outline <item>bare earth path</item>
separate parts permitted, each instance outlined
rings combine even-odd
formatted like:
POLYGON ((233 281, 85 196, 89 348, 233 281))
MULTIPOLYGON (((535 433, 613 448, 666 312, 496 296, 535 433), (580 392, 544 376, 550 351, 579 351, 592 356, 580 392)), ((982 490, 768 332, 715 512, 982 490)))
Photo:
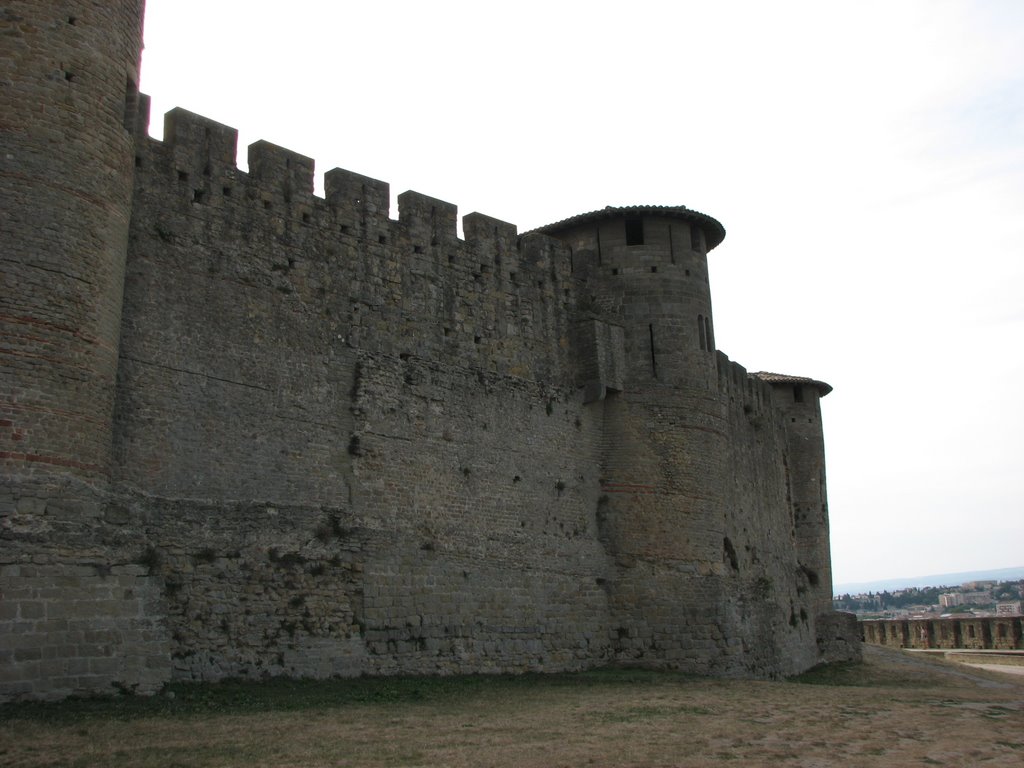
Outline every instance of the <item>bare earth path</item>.
POLYGON ((294 702, 281 708, 252 686, 242 704, 212 704, 209 713, 184 708, 187 692, 153 710, 81 711, 71 707, 0 707, 0 765, 9 766, 447 766, 871 766, 1024 766, 1024 681, 1019 677, 868 646, 865 664, 811 675, 812 683, 707 680, 636 672, 600 672, 582 676, 435 684, 421 680, 422 688, 401 688, 392 701, 294 702))

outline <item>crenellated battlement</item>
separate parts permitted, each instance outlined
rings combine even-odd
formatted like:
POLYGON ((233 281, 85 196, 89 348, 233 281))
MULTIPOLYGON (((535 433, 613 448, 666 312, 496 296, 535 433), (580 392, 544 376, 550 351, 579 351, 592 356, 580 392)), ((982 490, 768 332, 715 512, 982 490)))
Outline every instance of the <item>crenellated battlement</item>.
POLYGON ((729 402, 732 408, 742 412, 753 426, 760 427, 778 422, 778 415, 773 405, 771 385, 748 371, 743 365, 730 359, 724 352, 717 350, 715 354, 718 388, 721 396, 729 402))
POLYGON ((164 115, 164 144, 170 148, 175 169, 182 172, 205 176, 220 175, 226 171, 233 172, 237 170, 236 163, 238 130, 180 108, 175 108, 164 115))
MULTIPOLYGON (((573 266, 566 256, 564 264, 554 262, 552 253, 567 256, 562 242, 537 232, 520 236, 515 225, 478 212, 463 216, 464 240, 458 237, 456 205, 415 191, 398 194, 398 219, 390 218, 390 184, 340 167, 325 172, 323 198, 314 194, 314 159, 260 139, 247 147, 248 172, 237 167, 238 130, 180 107, 165 113, 163 141, 148 137, 149 97, 141 95, 137 123, 137 175, 148 194, 161 185, 192 206, 191 215, 201 215, 202 207, 250 206, 249 227, 262 208, 267 226, 281 226, 282 221, 308 226, 328 239, 355 237, 371 245, 394 246, 397 251, 407 242, 415 256, 439 248, 451 251, 441 262, 478 280, 484 278, 513 287, 519 293, 563 282, 568 290, 573 266)), ((535 298, 552 297, 551 290, 539 290, 535 298)))

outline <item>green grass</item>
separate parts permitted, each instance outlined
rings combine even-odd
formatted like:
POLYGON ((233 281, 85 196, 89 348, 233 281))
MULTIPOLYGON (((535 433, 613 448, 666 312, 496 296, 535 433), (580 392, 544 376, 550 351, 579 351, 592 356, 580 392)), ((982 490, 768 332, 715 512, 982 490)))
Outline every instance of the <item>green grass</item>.
POLYGON ((855 685, 865 685, 865 664, 856 662, 845 662, 832 664, 816 666, 801 674, 788 678, 789 682, 812 685, 842 686, 855 685))
POLYGON ((656 686, 693 678, 679 673, 623 668, 604 668, 580 673, 427 677, 368 677, 322 680, 279 678, 256 681, 231 679, 215 683, 171 683, 159 694, 149 697, 117 695, 106 697, 72 698, 59 702, 33 702, 11 703, 0 707, 0 722, 15 720, 61 723, 69 723, 91 718, 128 720, 151 717, 187 717, 215 714, 240 714, 296 711, 366 704, 433 703, 458 702, 483 693, 512 693, 534 691, 543 688, 592 688, 598 686, 656 686))
POLYGON ((845 662, 817 666, 799 675, 787 679, 790 683, 839 687, 934 687, 944 684, 943 678, 932 673, 936 669, 949 669, 948 665, 938 659, 915 659, 913 665, 887 666, 883 668, 866 662, 845 662))

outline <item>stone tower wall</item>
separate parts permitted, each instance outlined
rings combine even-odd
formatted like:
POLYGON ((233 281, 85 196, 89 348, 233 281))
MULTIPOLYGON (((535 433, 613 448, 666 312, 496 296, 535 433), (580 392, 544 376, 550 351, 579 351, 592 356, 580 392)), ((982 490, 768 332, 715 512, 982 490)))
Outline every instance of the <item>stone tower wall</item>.
POLYGON ((326 173, 324 197, 314 195, 312 159, 261 140, 248 147, 248 172, 237 169, 235 130, 178 108, 166 115, 163 141, 148 138, 148 99, 134 95, 139 6, 86 4, 66 18, 41 3, 20 3, 1 18, 14 29, 17 113, 39 123, 4 131, 6 145, 4 227, 20 237, 14 271, 6 272, 4 377, 0 432, 4 473, 0 497, 0 699, 53 697, 114 690, 153 691, 168 679, 561 670, 625 661, 717 674, 775 676, 805 669, 818 659, 810 558, 826 573, 820 517, 794 518, 794 502, 824 491, 792 467, 819 467, 820 441, 799 441, 768 386, 715 350, 706 256, 707 232, 674 216, 646 216, 640 246, 621 215, 547 237, 475 212, 464 217, 458 238, 455 205, 412 191, 398 196, 398 218, 390 218, 388 184, 339 168, 326 173), (52 60, 84 62, 81 72, 48 69, 52 60), (75 84, 98 89, 81 100, 75 84), (39 179, 62 179, 49 193, 39 179))
POLYGON ((822 629, 815 603, 815 595, 796 554, 797 538, 786 470, 789 450, 783 420, 774 405, 771 386, 748 375, 743 367, 719 354, 719 391, 728 413, 729 432, 721 558, 726 584, 727 604, 734 622, 730 636, 740 638, 739 647, 733 646, 735 667, 746 672, 760 664, 772 666, 783 674, 793 674, 819 662, 816 643, 822 629), (761 642, 764 637, 774 638, 772 643, 761 642))
POLYGON ((609 218, 544 228, 573 247, 573 267, 581 279, 579 303, 601 323, 622 329, 623 363, 620 378, 605 371, 606 386, 591 388, 591 397, 602 398, 588 406, 603 411, 599 532, 616 565, 609 588, 616 658, 627 662, 665 664, 703 674, 787 674, 815 663, 816 609, 809 584, 796 555, 797 538, 785 468, 789 452, 784 424, 772 401, 772 388, 715 350, 706 252, 708 237, 698 221, 680 221, 673 212, 653 210, 631 216, 628 211, 609 218))
POLYGON ((114 379, 116 375, 123 275, 131 201, 132 121, 141 46, 142 0, 56 3, 45 1, 8 3, 0 19, 5 53, 0 109, 4 116, 0 132, 0 225, 4 240, 3 286, 0 292, 0 322, 5 343, 0 349, 0 458, 6 476, 50 486, 68 475, 98 480, 108 476, 114 379))
POLYGON ((817 612, 830 611, 832 596, 832 582, 824 446, 820 401, 820 389, 812 384, 776 383, 773 387, 774 402, 782 414, 787 437, 790 460, 788 466, 797 539, 798 557, 815 596, 817 612))
POLYGON ((74 692, 110 691, 113 683, 150 690, 164 678, 169 645, 161 640, 159 595, 140 567, 111 560, 102 532, 110 458, 124 271, 132 190, 133 126, 141 44, 142 0, 33 2, 15 1, 0 9, 0 81, 0 240, 3 244, 0 293, 0 639, 0 696, 55 697, 74 692))

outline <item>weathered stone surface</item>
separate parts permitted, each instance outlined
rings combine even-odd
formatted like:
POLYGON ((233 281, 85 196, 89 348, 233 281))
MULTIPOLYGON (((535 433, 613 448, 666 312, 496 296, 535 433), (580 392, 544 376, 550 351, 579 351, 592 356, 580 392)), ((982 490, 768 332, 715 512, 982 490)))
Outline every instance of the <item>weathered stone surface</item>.
POLYGON ((867 620, 859 622, 858 629, 862 642, 906 648, 929 649, 961 649, 1024 650, 1024 618, 1018 616, 962 617, 923 619, 889 619, 867 620))
POLYGON ((237 169, 235 130, 180 108, 167 114, 163 142, 147 137, 148 99, 135 93, 142 1, 52 3, 24 0, 0 15, 5 48, 13 52, 3 99, 2 219, 6 250, 0 316, 9 344, 0 349, 0 699, 114 691, 153 692, 169 679, 572 670, 621 661, 727 675, 779 676, 858 651, 841 619, 822 612, 831 588, 818 390, 787 379, 752 376, 715 349, 706 255, 725 233, 711 217, 681 208, 610 209, 519 236, 515 226, 482 214, 465 216, 459 240, 455 205, 414 192, 400 194, 397 219, 390 219, 388 184, 338 168, 325 174, 325 198, 313 195, 313 160, 263 141, 249 147, 249 173, 237 169))

